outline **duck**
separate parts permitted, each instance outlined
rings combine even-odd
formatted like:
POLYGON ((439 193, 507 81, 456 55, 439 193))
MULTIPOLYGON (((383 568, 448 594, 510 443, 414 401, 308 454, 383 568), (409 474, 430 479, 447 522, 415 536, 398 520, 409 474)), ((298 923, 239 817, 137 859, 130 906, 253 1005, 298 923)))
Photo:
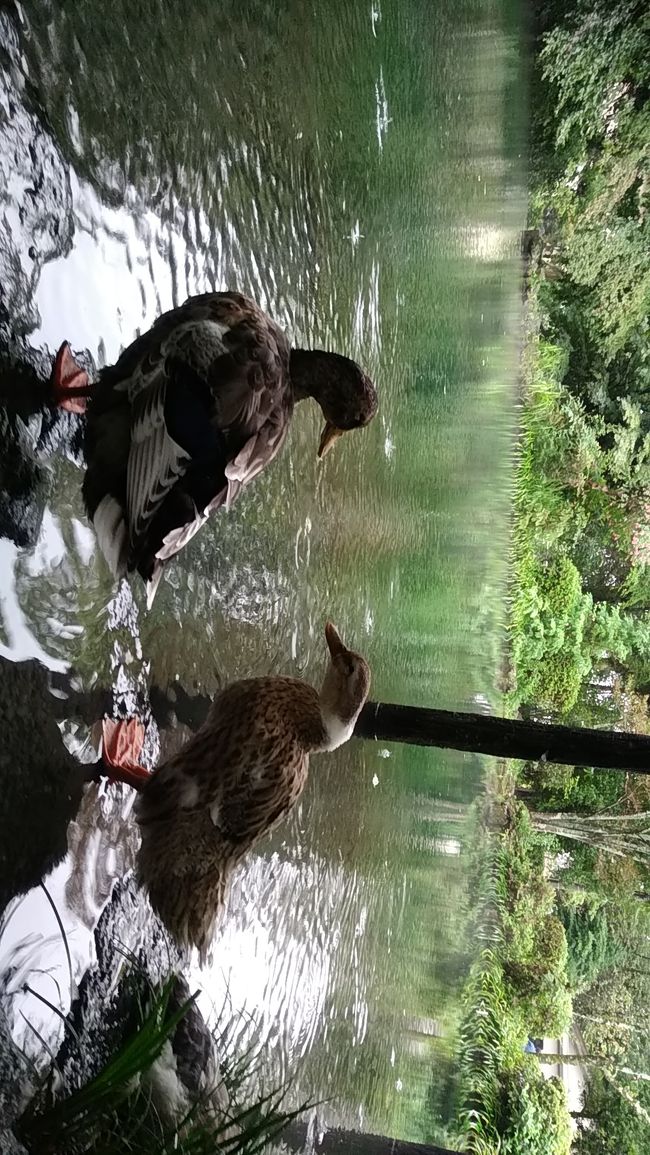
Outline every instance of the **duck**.
POLYGON ((330 620, 324 626, 329 659, 320 691, 301 679, 285 676, 256 677, 233 682, 216 695, 205 722, 185 745, 151 772, 138 764, 138 747, 144 732, 138 719, 110 723, 104 730, 103 773, 138 790, 134 813, 142 835, 135 870, 152 906, 182 951, 195 947, 204 963, 226 904, 231 874, 252 848, 290 813, 305 788, 311 754, 334 751, 350 738, 370 688, 370 666, 361 655, 347 648, 330 620))
POLYGON ((378 397, 374 383, 354 360, 332 351, 291 347, 285 333, 253 300, 238 292, 212 292, 190 297, 184 304, 160 315, 151 328, 125 349, 115 364, 102 368, 94 386, 65 341, 57 352, 51 382, 55 405, 75 413, 86 413, 84 503, 106 561, 115 579, 137 571, 146 584, 148 608, 152 604, 164 567, 177 555, 218 508, 229 509, 242 490, 274 460, 285 442, 295 403, 311 396, 320 405, 325 421, 317 453, 322 459, 344 432, 367 426, 378 410, 378 397))

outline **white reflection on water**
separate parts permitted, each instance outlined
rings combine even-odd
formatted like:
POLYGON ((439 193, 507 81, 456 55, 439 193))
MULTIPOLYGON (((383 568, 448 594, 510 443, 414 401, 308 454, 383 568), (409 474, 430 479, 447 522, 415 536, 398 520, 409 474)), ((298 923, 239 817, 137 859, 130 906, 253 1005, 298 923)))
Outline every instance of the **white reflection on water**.
MULTIPOLYGON (((13 661, 20 661, 35 658, 50 670, 62 672, 68 668, 68 663, 49 654, 33 634, 18 598, 15 577, 15 570, 20 552, 13 542, 0 538, 0 613, 6 643, 0 641, 0 656, 13 661)), ((59 556, 60 538, 54 519, 45 517, 36 552, 47 562, 59 556)))
MULTIPOLYGON (((132 340, 136 332, 148 329, 161 311, 171 308, 190 294, 225 287, 224 273, 213 256, 197 248, 190 251, 180 231, 165 223, 151 210, 143 208, 134 190, 128 191, 124 207, 112 208, 102 204, 92 187, 79 179, 72 169, 70 174, 73 197, 75 228, 74 242, 69 255, 50 262, 43 269, 36 297, 41 322, 31 340, 57 348, 65 337, 76 348, 88 348, 99 363, 114 361, 123 347, 132 340), (173 270, 185 270, 184 284, 180 291, 180 301, 173 270)), ((208 231, 206 219, 201 225, 208 231)))
MULTIPOLYGON (((70 171, 75 230, 70 254, 48 262, 43 267, 34 299, 41 319, 30 340, 34 345, 45 344, 54 351, 65 338, 77 349, 87 348, 99 365, 113 362, 134 336, 150 327, 158 315, 196 293, 239 288, 251 282, 258 304, 270 311, 296 341, 309 340, 309 334, 293 333, 296 307, 291 301, 270 300, 265 281, 274 279, 272 269, 261 268, 249 245, 239 235, 231 219, 225 218, 221 231, 212 227, 202 209, 186 210, 172 197, 164 219, 143 205, 135 189, 127 188, 123 206, 115 209, 102 203, 91 185, 70 171), (237 253, 243 256, 246 273, 238 274, 237 253)), ((378 363, 381 353, 380 264, 373 258, 369 273, 359 268, 350 352, 371 365, 378 363)), ((335 340, 335 315, 319 336, 320 341, 335 340)), ((295 235, 296 246, 304 248, 304 237, 295 235)))
MULTIPOLYGON (((349 1021, 352 1047, 363 1043, 369 1023, 361 940, 365 937, 371 899, 360 877, 315 856, 308 861, 284 862, 277 852, 267 856, 253 856, 236 875, 227 918, 213 948, 213 959, 201 969, 195 953, 188 972, 192 989, 200 988, 199 1005, 211 1025, 238 1024, 229 1039, 235 1052, 252 1047, 274 1051, 274 1068, 285 1074, 295 1062, 305 1056, 321 1033, 326 1040, 329 1024, 336 1016, 349 1021), (332 1000, 346 978, 346 1004, 337 1007, 332 1000), (354 928, 352 936, 344 932, 346 926, 354 928)), ((129 817, 133 792, 105 787, 85 800, 86 819, 71 824, 71 852, 44 882, 61 917, 72 961, 72 987, 64 941, 44 891, 37 887, 12 904, 0 938, 0 973, 9 977, 5 993, 13 1038, 31 1056, 43 1055, 36 1031, 54 1051, 62 1039, 62 1020, 39 999, 40 994, 66 1015, 82 975, 95 958, 92 931, 117 879, 127 874, 135 846, 133 825, 129 817)), ((126 937, 120 947, 135 954, 146 938, 150 912, 144 904, 139 918, 123 927, 126 937)))

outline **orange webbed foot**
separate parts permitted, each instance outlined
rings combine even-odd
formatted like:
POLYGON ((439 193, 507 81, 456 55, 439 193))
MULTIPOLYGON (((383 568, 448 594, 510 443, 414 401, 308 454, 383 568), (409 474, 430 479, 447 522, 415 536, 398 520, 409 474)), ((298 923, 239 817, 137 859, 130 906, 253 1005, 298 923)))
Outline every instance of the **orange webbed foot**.
POLYGON ((90 386, 88 375, 85 369, 79 365, 72 353, 68 342, 64 342, 59 349, 56 356, 51 379, 52 389, 56 406, 72 413, 81 414, 85 413, 90 386))
POLYGON ((103 745, 102 754, 103 762, 110 771, 109 781, 121 782, 140 790, 150 777, 150 772, 138 762, 142 750, 145 736, 145 727, 139 719, 118 720, 105 718, 102 721, 102 731, 103 745))

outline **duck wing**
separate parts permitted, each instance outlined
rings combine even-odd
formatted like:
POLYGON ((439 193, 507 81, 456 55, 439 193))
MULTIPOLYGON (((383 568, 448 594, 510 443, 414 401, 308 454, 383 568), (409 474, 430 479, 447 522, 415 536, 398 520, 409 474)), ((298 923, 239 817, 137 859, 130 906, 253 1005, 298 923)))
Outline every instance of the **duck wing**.
POLYGON ((112 371, 122 375, 116 389, 126 389, 131 409, 131 441, 127 463, 126 510, 129 529, 131 566, 139 568, 143 552, 149 556, 144 568, 151 569, 176 554, 191 539, 214 509, 232 504, 242 487, 254 478, 278 453, 286 436, 293 403, 288 374, 289 347, 283 332, 252 302, 238 294, 207 294, 160 318, 150 332, 128 349, 112 371))
POLYGON ((226 765, 212 763, 213 770, 203 789, 201 803, 208 808, 216 833, 244 853, 291 811, 300 796, 307 780, 309 754, 300 736, 305 722, 318 726, 320 719, 320 706, 317 692, 309 684, 293 678, 274 677, 237 683, 223 691, 215 700, 206 727, 218 751, 226 739, 229 756, 226 765))
POLYGON ((243 853, 290 811, 304 788, 308 769, 308 751, 299 736, 306 720, 315 727, 321 725, 318 693, 308 684, 296 679, 272 677, 240 681, 229 686, 215 697, 208 720, 182 750, 157 769, 138 798, 138 821, 143 825, 172 820, 177 813, 208 812, 217 837, 243 853))

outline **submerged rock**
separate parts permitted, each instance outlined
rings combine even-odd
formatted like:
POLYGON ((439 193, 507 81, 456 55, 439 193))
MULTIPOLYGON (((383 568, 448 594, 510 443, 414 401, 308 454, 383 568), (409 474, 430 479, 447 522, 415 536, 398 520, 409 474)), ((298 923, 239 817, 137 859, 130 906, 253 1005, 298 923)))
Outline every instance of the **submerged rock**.
POLYGON ((0 444, 2 448, 0 459, 0 536, 10 539, 20 548, 33 548, 38 540, 50 486, 48 472, 36 460, 28 428, 20 417, 0 408, 0 444))
POLYGON ((33 548, 38 538, 45 508, 51 487, 48 463, 55 454, 63 451, 81 466, 83 459, 82 445, 84 422, 81 418, 50 407, 46 402, 46 382, 51 371, 51 363, 47 355, 32 349, 23 340, 10 337, 6 326, 0 325, 0 536, 10 539, 20 548, 33 548))

